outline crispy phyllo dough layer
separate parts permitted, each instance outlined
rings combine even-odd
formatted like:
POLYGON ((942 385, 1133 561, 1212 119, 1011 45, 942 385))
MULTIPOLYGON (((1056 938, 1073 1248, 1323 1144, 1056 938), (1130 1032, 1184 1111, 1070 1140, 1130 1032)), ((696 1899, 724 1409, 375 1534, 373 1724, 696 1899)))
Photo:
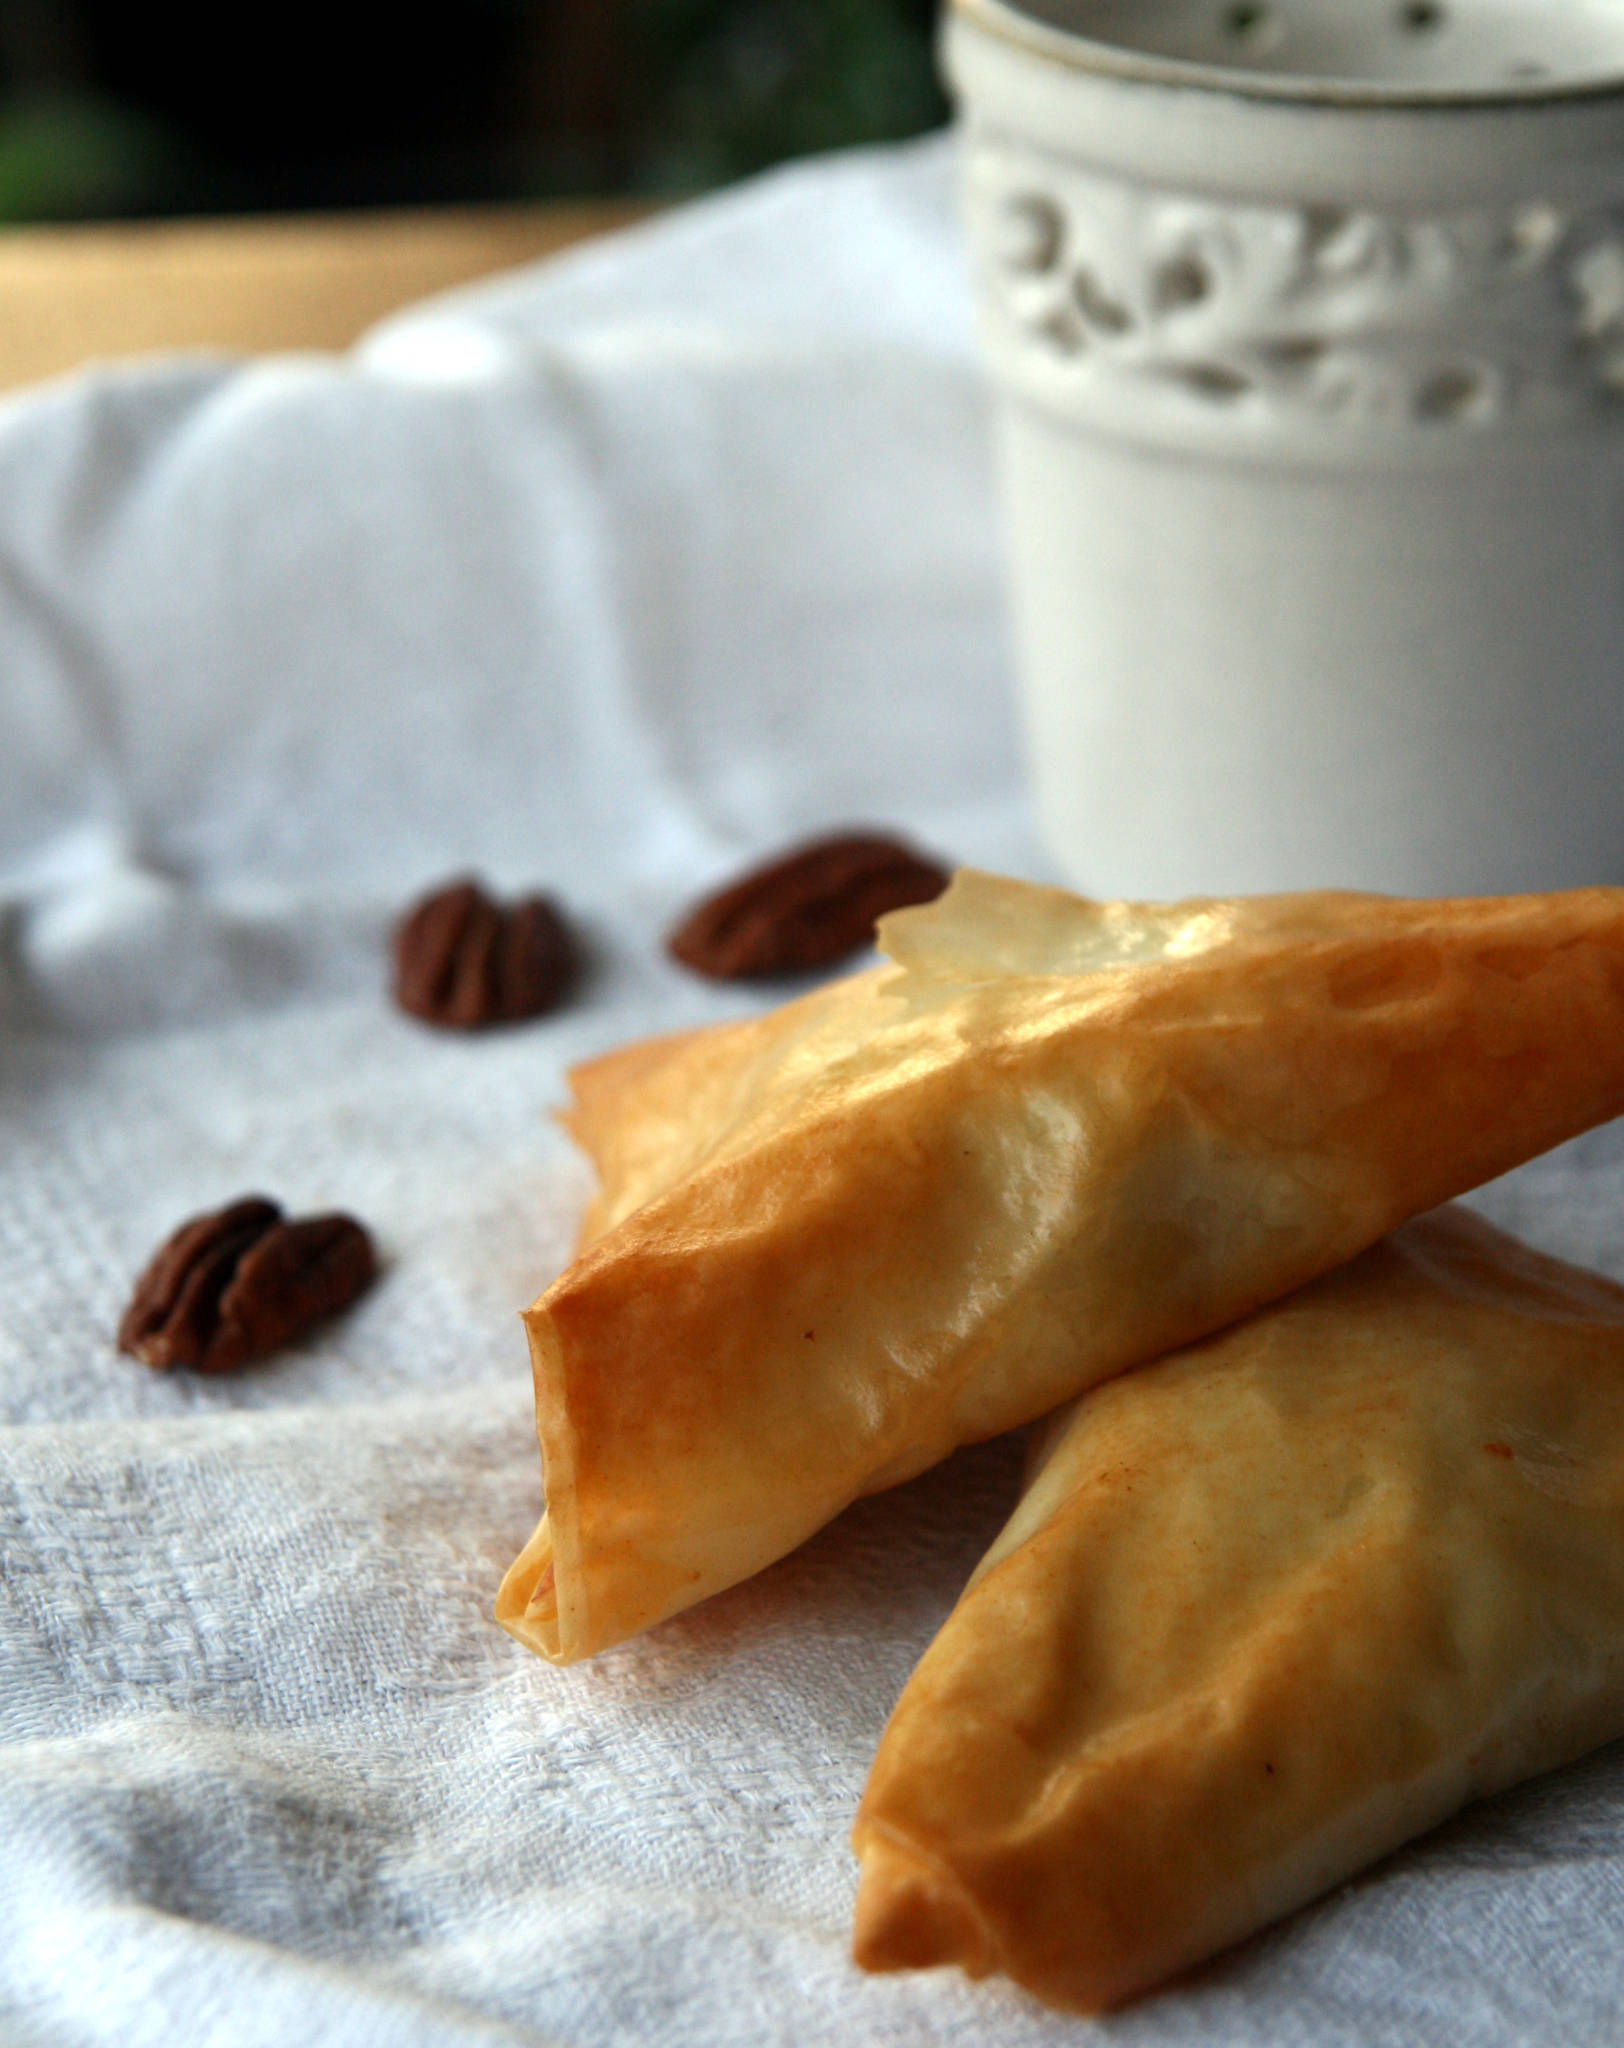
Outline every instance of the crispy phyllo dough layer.
POLYGON ((1100 1381, 1220 1327, 1349 1259, 1399 1223, 1624 1109, 1624 890, 1463 902, 1414 902, 1338 893, 1155 906, 1092 903, 1062 892, 966 871, 939 901, 881 921, 884 966, 829 985, 758 1019, 631 1047, 577 1070, 572 1124, 602 1182, 577 1261, 527 1312, 549 1512, 501 1588, 497 1616, 521 1641, 558 1662, 590 1654, 766 1566, 862 1494, 913 1476, 956 1447, 1042 1415, 1100 1381))
POLYGON ((1624 1733, 1624 1289, 1532 1252, 1461 1209, 1414 1221, 1356 1261, 1232 1329, 1088 1395, 1046 1427, 1025 1496, 906 1688, 882 1739, 853 1833, 862 1866, 854 1951, 870 1970, 957 1962, 973 1975, 1004 1972, 1050 2003, 1088 2013, 1139 1993, 1291 1910, 1462 1806, 1624 1733))

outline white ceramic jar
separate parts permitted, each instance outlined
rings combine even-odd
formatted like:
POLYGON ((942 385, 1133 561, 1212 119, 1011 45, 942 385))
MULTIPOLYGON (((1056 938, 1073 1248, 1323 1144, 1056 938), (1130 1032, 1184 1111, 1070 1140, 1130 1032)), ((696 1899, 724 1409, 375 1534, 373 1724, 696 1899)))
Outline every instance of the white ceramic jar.
POLYGON ((1151 897, 1340 884, 1413 893, 1491 892, 1624 879, 1624 0, 957 0, 944 43, 966 130, 968 201, 988 355, 997 385, 1021 663, 1039 818, 1065 871, 1091 892, 1151 897))

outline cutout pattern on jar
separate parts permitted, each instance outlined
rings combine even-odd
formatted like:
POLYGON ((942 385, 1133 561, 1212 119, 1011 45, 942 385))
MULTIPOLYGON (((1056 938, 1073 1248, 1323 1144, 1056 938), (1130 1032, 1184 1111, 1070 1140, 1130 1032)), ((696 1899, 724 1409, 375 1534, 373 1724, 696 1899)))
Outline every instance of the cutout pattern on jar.
MULTIPOLYGON (((1167 403, 1263 428, 1307 415, 1477 433, 1615 409, 1624 395, 1624 206, 1573 217, 1536 195, 1508 210, 1474 209, 1406 217, 1329 204, 1235 204, 1117 180, 1037 152, 986 139, 971 150, 971 205, 997 215, 990 293, 995 321, 1048 402, 1109 403, 1112 390, 1129 380, 1167 403)), ((1405 12, 1412 33, 1432 32, 1447 20, 1443 7, 1417 0, 1405 12)))

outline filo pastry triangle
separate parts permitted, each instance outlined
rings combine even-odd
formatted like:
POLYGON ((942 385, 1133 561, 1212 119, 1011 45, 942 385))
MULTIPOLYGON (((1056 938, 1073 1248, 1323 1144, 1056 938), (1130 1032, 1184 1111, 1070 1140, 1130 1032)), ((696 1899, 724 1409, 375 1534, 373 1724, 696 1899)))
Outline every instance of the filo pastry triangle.
POLYGON ((1145 906, 1095 903, 1055 890, 963 871, 938 902, 881 920, 884 965, 823 987, 763 1017, 633 1046, 576 1069, 570 1126, 601 1178, 579 1257, 527 1312, 548 1512, 501 1585, 496 1618, 525 1644, 562 1663, 597 1651, 763 1568, 863 1494, 914 1476, 955 1448, 1047 1413, 1096 1382, 1205 1334, 1345 1261, 1399 1223, 1624 1109, 1624 889, 1440 903, 1335 893, 1145 906))
POLYGON ((1019 1506, 907 1686, 882 1739, 853 1832, 862 1867, 854 1927, 856 1959, 872 1970, 955 1962, 975 1976, 1002 1971, 1053 2004, 1089 2013, 1140 1992, 1294 1908, 1460 1807, 1624 1733, 1624 1288, 1544 1258, 1458 1208, 1414 1221, 1348 1266, 1228 1331, 1089 1394, 1054 1423, 1019 1506))

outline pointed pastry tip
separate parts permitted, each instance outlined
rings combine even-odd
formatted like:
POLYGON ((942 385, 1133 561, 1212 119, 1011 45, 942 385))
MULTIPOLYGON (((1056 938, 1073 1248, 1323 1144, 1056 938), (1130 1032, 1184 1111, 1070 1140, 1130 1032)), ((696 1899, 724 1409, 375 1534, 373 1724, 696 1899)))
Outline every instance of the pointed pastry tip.
POLYGON ((498 1624, 527 1647, 552 1662, 568 1661, 562 1654, 550 1522, 545 1512, 531 1537, 506 1574, 499 1589, 493 1615, 498 1624))
POLYGON ((973 1977, 986 1976, 997 1964, 989 1934, 971 1899, 948 1870, 927 1860, 911 1847, 866 1830, 858 1839, 861 1873, 854 1914, 853 1957, 862 1969, 874 1973, 957 1964, 973 1977))

